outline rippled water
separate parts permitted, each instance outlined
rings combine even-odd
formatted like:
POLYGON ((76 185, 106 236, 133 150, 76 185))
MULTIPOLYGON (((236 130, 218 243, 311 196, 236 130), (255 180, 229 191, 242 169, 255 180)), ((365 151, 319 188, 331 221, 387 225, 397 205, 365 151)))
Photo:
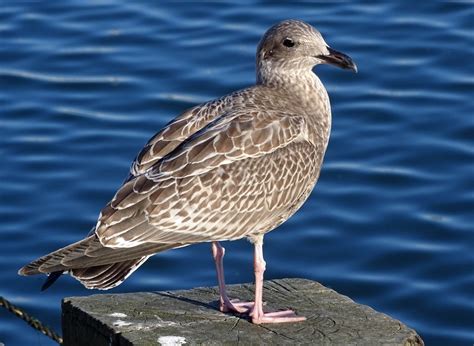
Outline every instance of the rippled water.
MULTIPOLYGON (((267 5, 259 2, 187 5, 170 3, 150 5, 103 1, 91 6, 78 1, 25 4, 3 2, 0 6, 0 170, 0 293, 59 331, 61 297, 92 294, 71 278, 64 278, 44 294, 38 291, 44 277, 23 278, 16 275, 17 269, 34 258, 82 238, 94 223, 98 213, 125 177, 131 160, 149 137, 185 108, 254 83, 254 50, 262 33, 272 24, 287 17, 299 18, 314 24, 333 47, 352 55, 361 71, 356 75, 325 66, 316 69, 330 93, 333 106, 333 132, 320 180, 309 201, 298 214, 266 238, 267 278, 300 277, 315 279, 358 301, 399 319, 417 330, 429 345, 465 345, 474 343, 474 97, 474 6, 468 2, 415 2, 356 5, 342 2, 267 5)), ((207 243, 155 256, 114 292, 176 289, 215 284, 215 273, 207 243)), ((227 282, 232 283, 253 281, 251 244, 242 241, 227 244, 227 282)), ((51 342, 16 319, 0 310, 0 340, 8 345, 47 345, 51 342)))

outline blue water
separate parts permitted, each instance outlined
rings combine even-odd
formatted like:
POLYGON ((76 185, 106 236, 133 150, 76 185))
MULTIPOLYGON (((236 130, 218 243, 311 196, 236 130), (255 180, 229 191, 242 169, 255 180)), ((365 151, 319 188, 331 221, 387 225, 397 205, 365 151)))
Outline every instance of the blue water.
MULTIPOLYGON (((288 17, 304 19, 319 28, 330 45, 352 56, 360 68, 357 75, 324 65, 316 69, 331 95, 333 110, 333 132, 320 180, 306 205, 289 221, 266 237, 267 278, 302 277, 316 280, 348 296, 396 318, 416 329, 428 345, 472 345, 474 336, 474 4, 467 2, 444 2, 430 1, 356 4, 340 2, 267 5, 263 2, 190 4, 168 2, 158 5, 102 1, 92 5, 80 1, 28 3, 1 1, 0 14, 0 294, 24 308, 55 329, 60 331, 60 302, 63 297, 94 294, 67 276, 43 294, 38 291, 44 277, 18 277, 17 269, 32 259, 82 238, 94 224, 99 210, 112 196, 126 175, 131 161, 147 139, 185 108, 254 83, 254 50, 261 35, 271 24, 288 17)), ((156 255, 114 292, 169 290, 216 284, 208 243, 156 255)), ((252 282, 252 247, 246 240, 227 244, 226 271, 228 283, 252 282)), ((0 309, 0 341, 8 345, 53 345, 48 339, 0 309)))

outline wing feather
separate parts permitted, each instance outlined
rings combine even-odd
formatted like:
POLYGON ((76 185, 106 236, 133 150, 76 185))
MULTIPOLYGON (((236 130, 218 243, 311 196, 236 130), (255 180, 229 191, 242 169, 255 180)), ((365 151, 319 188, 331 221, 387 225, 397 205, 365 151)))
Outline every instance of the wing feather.
POLYGON ((29 275, 41 273, 50 273, 58 271, 62 272, 74 269, 113 264, 118 262, 131 261, 163 251, 184 246, 187 244, 159 244, 155 243, 145 244, 136 247, 121 249, 115 249, 104 247, 95 235, 91 236, 42 257, 21 268, 19 272, 22 275, 29 275))
POLYGON ((185 140, 211 122, 232 107, 234 103, 240 100, 243 94, 249 92, 244 90, 236 92, 225 97, 196 106, 186 111, 166 125, 162 130, 152 137, 140 152, 132 164, 130 172, 132 177, 137 176, 144 173, 157 162, 176 148, 185 140))
POLYGON ((146 256, 131 260, 122 262, 121 262, 98 266, 94 266, 85 268, 76 268, 69 271, 71 275, 82 283, 86 288, 106 290, 117 286, 120 284, 148 259, 148 256, 146 256))
POLYGON ((203 174, 223 165, 229 164, 235 161, 262 156, 270 153, 289 144, 306 133, 306 123, 303 117, 290 114, 283 114, 279 112, 272 112, 250 111, 246 108, 245 112, 235 111, 224 115, 185 141, 172 152, 166 156, 148 171, 144 174, 153 181, 158 182, 172 178, 178 179, 203 174))
POLYGON ((150 198, 150 203, 145 212, 150 228, 136 229, 124 232, 117 236, 113 226, 109 228, 103 228, 101 242, 110 247, 122 247, 131 244, 135 246, 142 243, 184 243, 188 244, 206 241, 239 239, 252 233, 265 232, 288 218, 289 208, 305 194, 317 168, 313 160, 314 147, 306 142, 296 142, 266 155, 256 158, 247 158, 194 177, 189 177, 182 179, 170 179, 175 183, 165 188, 157 188, 150 198))
MULTIPOLYGON (((308 132, 304 117, 279 111, 260 111, 247 105, 243 108, 222 106, 227 103, 221 99, 202 108, 197 107, 183 114, 155 136, 138 156, 132 167, 132 177, 119 189, 111 202, 103 209, 96 226, 96 234, 103 246, 113 248, 135 247, 147 243, 192 243, 222 239, 229 236, 233 239, 245 236, 245 231, 235 231, 236 224, 247 222, 243 218, 253 218, 265 208, 269 210, 275 207, 273 192, 275 179, 272 175, 272 161, 280 150, 294 143, 305 143, 311 147, 304 135, 308 132), (247 175, 259 176, 260 180, 250 179, 254 184, 242 184, 247 175), (259 159, 271 155, 267 161, 259 159), (229 229, 223 230, 222 225, 227 225, 229 229)), ((249 228, 246 232, 254 231, 249 228)))

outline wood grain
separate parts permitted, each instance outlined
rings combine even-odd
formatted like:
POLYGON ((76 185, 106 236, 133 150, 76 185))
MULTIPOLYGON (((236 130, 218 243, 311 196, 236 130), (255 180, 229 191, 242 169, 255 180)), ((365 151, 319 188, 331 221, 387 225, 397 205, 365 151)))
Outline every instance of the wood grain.
MULTIPOLYGON (((187 345, 200 344, 204 345, 237 344, 331 345, 423 345, 423 341, 414 330, 400 322, 367 306, 358 304, 346 297, 313 281, 302 279, 281 279, 265 281, 264 288, 264 299, 267 303, 265 309, 269 311, 285 308, 292 308, 300 315, 306 316, 308 321, 291 324, 276 324, 252 325, 246 318, 219 312, 217 308, 218 291, 216 287, 197 288, 190 290, 163 292, 116 294, 105 294, 63 299, 63 335, 66 345, 158 345, 162 342, 172 340, 178 342, 184 340, 187 345)), ((230 297, 245 300, 251 300, 253 296, 253 284, 228 285, 230 297)))

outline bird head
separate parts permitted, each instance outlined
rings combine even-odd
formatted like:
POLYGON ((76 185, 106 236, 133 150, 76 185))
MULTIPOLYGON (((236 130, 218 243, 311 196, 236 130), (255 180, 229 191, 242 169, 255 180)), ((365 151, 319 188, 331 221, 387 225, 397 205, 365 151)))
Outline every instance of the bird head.
POLYGON ((300 20, 286 20, 272 26, 264 35, 259 44, 257 50, 257 71, 259 79, 265 79, 265 74, 271 73, 274 74, 280 72, 291 73, 306 72, 311 70, 315 66, 319 64, 330 64, 344 69, 348 69, 357 72, 357 68, 355 64, 349 56, 336 50, 331 48, 325 41, 320 32, 315 29, 310 25, 300 20))

